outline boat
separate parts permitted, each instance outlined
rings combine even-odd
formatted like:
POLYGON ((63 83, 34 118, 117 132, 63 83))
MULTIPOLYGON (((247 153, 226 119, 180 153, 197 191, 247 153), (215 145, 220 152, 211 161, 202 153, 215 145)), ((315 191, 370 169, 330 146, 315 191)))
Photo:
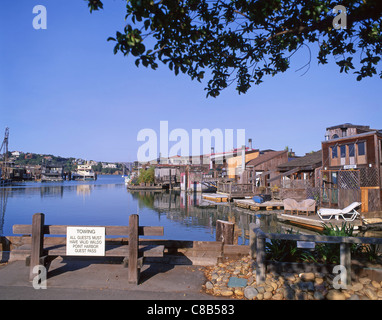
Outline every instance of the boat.
POLYGON ((131 179, 129 175, 125 176, 123 176, 124 178, 125 185, 128 185, 130 183, 131 179))
POLYGON ((72 173, 72 180, 79 180, 84 181, 93 180, 97 180, 97 176, 95 172, 92 170, 92 166, 90 165, 78 165, 76 171, 72 173))

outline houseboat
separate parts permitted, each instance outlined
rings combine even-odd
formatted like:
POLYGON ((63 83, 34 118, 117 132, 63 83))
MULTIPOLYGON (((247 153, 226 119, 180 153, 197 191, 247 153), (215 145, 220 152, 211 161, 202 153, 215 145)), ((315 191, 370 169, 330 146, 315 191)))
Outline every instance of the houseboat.
POLYGON ((84 180, 82 181, 89 180, 97 180, 97 176, 95 172, 92 169, 91 165, 78 165, 76 171, 72 173, 72 180, 84 180))
POLYGON ((63 167, 59 165, 48 164, 41 167, 41 181, 44 182, 59 182, 63 181, 63 167))

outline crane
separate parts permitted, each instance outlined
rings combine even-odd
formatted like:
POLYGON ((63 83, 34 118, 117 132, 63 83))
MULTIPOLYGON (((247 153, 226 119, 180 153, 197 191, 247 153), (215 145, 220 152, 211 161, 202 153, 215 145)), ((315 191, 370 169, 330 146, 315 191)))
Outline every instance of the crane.
MULTIPOLYGON (((6 164, 8 160, 8 145, 9 133, 9 129, 10 128, 6 127, 3 141, 0 148, 0 155, 2 151, 3 153, 3 176, 6 176, 6 164)), ((6 177, 5 178, 6 180, 6 177)))

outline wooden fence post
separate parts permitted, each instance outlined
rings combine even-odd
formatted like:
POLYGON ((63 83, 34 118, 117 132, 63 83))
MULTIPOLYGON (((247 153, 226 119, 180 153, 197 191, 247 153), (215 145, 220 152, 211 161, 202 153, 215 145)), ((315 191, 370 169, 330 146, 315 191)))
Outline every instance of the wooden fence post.
POLYGON ((265 240, 266 240, 263 235, 257 234, 256 257, 256 280, 257 284, 264 283, 265 281, 266 264, 265 245, 265 240))
POLYGON ((139 221, 139 217, 136 213, 129 216, 129 249, 128 272, 128 282, 131 283, 138 284, 140 271, 138 265, 139 236, 138 233, 139 221))
POLYGON ((31 245, 30 268, 29 279, 32 280, 36 276, 33 272, 33 268, 38 265, 40 265, 40 258, 43 254, 43 246, 44 234, 43 230, 44 226, 44 213, 35 213, 32 218, 32 228, 31 245))
POLYGON ((345 282, 347 286, 350 286, 351 284, 351 249, 350 251, 351 244, 347 243, 340 243, 340 264, 345 267, 346 271, 346 280, 345 282))
POLYGON ((224 244, 233 245, 234 243, 234 223, 220 220, 216 220, 216 241, 224 242, 224 244))
POLYGON ((249 228, 249 241, 250 255, 252 259, 255 259, 256 257, 256 246, 257 248, 256 241, 256 236, 255 229, 259 227, 254 223, 250 223, 249 228))

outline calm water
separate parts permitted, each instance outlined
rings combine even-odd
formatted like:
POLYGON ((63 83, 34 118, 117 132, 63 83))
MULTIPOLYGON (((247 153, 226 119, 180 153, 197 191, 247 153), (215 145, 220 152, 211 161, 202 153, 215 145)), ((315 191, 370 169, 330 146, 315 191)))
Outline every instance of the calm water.
POLYGON ((132 192, 126 189, 123 178, 119 176, 99 176, 97 181, 70 181, 50 183, 28 182, 8 187, 0 188, 0 235, 12 235, 12 225, 17 224, 31 224, 32 215, 37 212, 44 212, 46 224, 71 225, 128 225, 129 215, 138 212, 141 225, 165 227, 163 239, 213 241, 215 240, 215 226, 218 219, 235 222, 239 231, 239 244, 247 243, 248 223, 258 221, 264 230, 275 231, 278 226, 275 215, 259 215, 249 214, 239 210, 231 205, 212 205, 202 199, 201 194, 194 194, 188 195, 178 192, 154 192, 150 191, 132 192))

